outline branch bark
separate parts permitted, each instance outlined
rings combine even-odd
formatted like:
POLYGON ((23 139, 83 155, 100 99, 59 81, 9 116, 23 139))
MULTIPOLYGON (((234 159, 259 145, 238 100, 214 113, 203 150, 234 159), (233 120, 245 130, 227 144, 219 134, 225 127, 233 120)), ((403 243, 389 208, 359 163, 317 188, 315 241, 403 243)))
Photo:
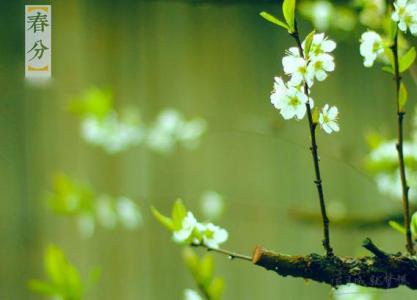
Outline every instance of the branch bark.
POLYGON ((363 246, 375 256, 367 256, 358 258, 333 256, 324 256, 316 254, 310 254, 306 256, 291 256, 272 252, 259 247, 255 248, 252 259, 253 263, 256 265, 275 272, 281 276, 290 276, 313 280, 314 281, 328 284, 334 287, 350 283, 357 284, 363 286, 384 289, 389 289, 401 286, 406 286, 412 289, 417 289, 417 261, 415 257, 411 257, 400 254, 388 254, 381 250, 373 244, 371 240, 365 239, 363 246))
MULTIPOLYGON (((315 176, 314 182, 316 186, 318 193, 319 197, 320 209, 322 217, 323 225, 323 234, 324 238, 322 243, 328 256, 333 256, 333 250, 330 245, 329 224, 329 220, 327 216, 326 208, 324 199, 324 195, 321 176, 319 163, 318 148, 316 141, 316 131, 317 123, 314 122, 313 119, 311 107, 309 101, 306 104, 306 106, 311 140, 311 144, 310 151, 311 149, 314 164, 315 176)), ((304 58, 304 53, 298 30, 297 24, 295 21, 295 31, 290 35, 295 39, 299 51, 299 55, 304 58)), ((309 98, 309 88, 306 82, 304 82, 304 91, 305 95, 309 98)))
POLYGON ((409 192, 409 187, 407 181, 404 159, 403 150, 403 121, 405 112, 401 110, 399 101, 400 95, 401 77, 399 69, 398 44, 398 27, 394 38, 394 42, 391 48, 394 58, 394 78, 396 85, 396 102, 397 122, 398 138, 397 142, 396 147, 398 154, 402 194, 402 195, 404 226, 406 229, 406 247, 407 251, 411 254, 415 254, 412 238, 411 234, 410 223, 409 192))

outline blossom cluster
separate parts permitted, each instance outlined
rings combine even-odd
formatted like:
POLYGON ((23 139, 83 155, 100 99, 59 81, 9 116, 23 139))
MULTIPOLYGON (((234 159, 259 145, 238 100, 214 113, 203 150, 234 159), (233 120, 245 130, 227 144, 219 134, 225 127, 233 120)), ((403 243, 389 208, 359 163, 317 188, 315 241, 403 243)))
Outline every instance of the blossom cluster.
POLYGON ((417 2, 414 0, 396 0, 394 3, 394 11, 392 14, 392 20, 398 23, 398 28, 405 33, 409 30, 412 35, 417 35, 417 2))
POLYGON ((211 248, 216 249, 228 239, 228 232, 224 229, 218 226, 208 222, 198 222, 191 211, 187 211, 181 200, 177 200, 173 206, 171 218, 165 216, 160 213, 156 209, 152 207, 152 211, 156 219, 173 232, 173 240, 178 243, 205 246, 211 248))
POLYGON ((143 224, 143 219, 141 211, 139 207, 134 200, 124 196, 115 197, 105 194, 100 194, 96 192, 87 184, 76 180, 64 174, 60 174, 54 177, 53 188, 48 196, 48 205, 55 214, 59 215, 76 217, 80 232, 84 237, 88 238, 93 236, 96 226, 100 225, 107 229, 114 229, 118 224, 126 229, 131 230, 135 229, 143 224))
POLYGON ((173 238, 175 242, 182 243, 191 243, 195 245, 203 245, 214 249, 218 248, 220 244, 224 243, 228 238, 228 232, 224 229, 218 226, 211 223, 201 223, 197 221, 192 212, 188 211, 186 215, 183 219, 180 227, 176 229, 173 233, 173 238))
MULTIPOLYGON (((334 58, 330 53, 336 48, 336 43, 326 38, 323 32, 309 37, 302 43, 302 54, 297 47, 291 47, 286 51, 287 55, 282 60, 283 67, 285 74, 291 77, 287 83, 280 77, 275 77, 274 88, 270 98, 271 102, 275 108, 279 110, 283 118, 287 120, 294 118, 300 120, 306 115, 307 107, 314 108, 314 102, 312 98, 308 96, 308 92, 313 85, 315 81, 323 81, 328 77, 328 73, 334 71, 335 67, 334 58)), ((328 133, 335 131, 339 131, 339 127, 337 123, 338 109, 334 106, 330 107, 326 104, 321 111, 317 120, 324 131, 328 133)))
POLYGON ((118 153, 138 145, 143 144, 153 151, 161 153, 170 153, 179 145, 190 150, 194 150, 199 144, 200 139, 207 129, 207 124, 205 120, 201 118, 186 119, 179 111, 169 108, 162 110, 156 118, 156 120, 148 123, 141 119, 139 113, 133 110, 124 110, 120 113, 115 110, 113 103, 113 96, 110 92, 96 88, 92 88, 85 91, 83 95, 78 99, 74 99, 70 105, 70 110, 81 117, 81 133, 82 137, 87 143, 103 148, 107 153, 112 154, 118 153))
MULTIPOLYGON (((366 159, 366 165, 368 170, 373 173, 379 192, 392 198, 401 200, 402 196, 402 191, 400 173, 398 166, 398 154, 396 148, 397 139, 386 140, 382 137, 374 135, 371 140, 371 150, 366 159)), ((417 196, 417 114, 417 110, 416 108, 414 117, 411 138, 404 140, 403 145, 403 153, 405 162, 408 185, 410 186, 409 197, 412 202, 417 196)))
MULTIPOLYGON (((394 10, 390 16, 392 21, 394 21, 402 32, 406 33, 410 31, 412 35, 417 35, 417 1, 413 0, 397 0, 393 2, 394 10)), ((364 67, 372 67, 376 59, 385 59, 384 52, 388 45, 388 41, 384 41, 384 38, 378 33, 369 29, 361 35, 360 44, 360 53, 364 60, 364 67)))

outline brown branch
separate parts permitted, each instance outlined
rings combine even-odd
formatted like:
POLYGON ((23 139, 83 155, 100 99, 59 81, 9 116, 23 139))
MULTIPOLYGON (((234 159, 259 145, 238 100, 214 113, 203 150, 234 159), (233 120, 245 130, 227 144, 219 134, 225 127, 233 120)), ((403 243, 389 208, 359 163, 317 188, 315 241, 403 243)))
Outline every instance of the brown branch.
POLYGON ((204 245, 196 244, 192 244, 192 246, 205 248, 209 251, 212 251, 226 256, 233 260, 235 258, 247 261, 251 261, 256 265, 275 272, 279 275, 284 277, 289 276, 311 280, 321 283, 325 283, 334 287, 351 283, 363 286, 384 289, 390 289, 402 286, 417 290, 417 258, 399 253, 395 254, 389 254, 379 248, 368 238, 363 241, 362 246, 374 255, 357 258, 322 255, 313 253, 305 256, 298 256, 281 254, 270 251, 258 246, 254 250, 252 257, 236 253, 228 250, 211 248, 204 245))
POLYGON ((398 27, 394 38, 394 42, 391 48, 394 58, 394 78, 396 85, 396 105, 397 117, 398 135, 398 139, 396 147, 398 154, 400 173, 401 184, 402 190, 402 197, 404 220, 404 226, 406 229, 406 247, 407 251, 411 254, 415 254, 415 252, 411 235, 410 222, 409 195, 408 197, 409 187, 407 183, 403 151, 403 120, 405 113, 400 107, 399 99, 400 94, 401 76, 399 70, 398 43, 398 27))
MULTIPOLYGON (((312 153, 314 165, 315 174, 315 178, 314 182, 317 188, 323 224, 323 234, 324 238, 322 242, 328 256, 333 256, 333 250, 330 245, 329 224, 329 220, 327 216, 323 190, 319 163, 318 148, 316 141, 316 130, 317 124, 313 120, 311 107, 309 101, 307 101, 306 106, 309 125, 310 134, 311 140, 311 145, 310 149, 312 153)), ((295 21, 295 31, 290 35, 295 39, 299 51, 299 55, 304 58, 304 53, 297 26, 297 24, 295 21)), ((309 100, 309 88, 306 82, 304 82, 304 92, 309 100)))
POLYGON ((405 256, 401 254, 387 254, 378 248, 368 239, 366 239, 363 246, 375 255, 356 258, 350 257, 324 256, 316 254, 310 254, 306 256, 291 256, 277 253, 258 247, 255 249, 252 260, 254 264, 264 268, 275 272, 281 276, 290 276, 307 279, 328 284, 334 287, 350 283, 357 284, 363 286, 384 289, 389 289, 401 286, 406 286, 412 289, 417 289, 417 260, 412 257, 405 256))

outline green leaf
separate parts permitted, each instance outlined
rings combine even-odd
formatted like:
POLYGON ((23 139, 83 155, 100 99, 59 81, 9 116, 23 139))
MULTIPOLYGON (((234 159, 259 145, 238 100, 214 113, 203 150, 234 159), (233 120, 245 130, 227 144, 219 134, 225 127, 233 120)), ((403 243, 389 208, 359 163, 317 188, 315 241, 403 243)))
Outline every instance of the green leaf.
POLYGON ((155 208, 152 205, 151 209, 152 213, 157 220, 168 229, 172 231, 174 230, 174 226, 173 222, 170 218, 163 215, 155 208))
POLYGON ((187 213, 187 211, 181 200, 182 199, 177 199, 174 204, 172 211, 172 215, 171 215, 174 226, 174 230, 175 229, 181 228, 183 219, 184 219, 187 213))
POLYGON ((213 258, 211 255, 205 255, 201 260, 199 268, 199 281, 203 283, 203 282, 207 282, 210 281, 213 276, 214 265, 213 258))
POLYGON ((38 280, 30 280, 28 283, 28 288, 34 292, 35 292, 52 296, 52 295, 56 295, 58 292, 56 288, 52 285, 46 282, 38 280))
POLYGON ((392 70, 394 70, 394 56, 391 49, 389 48, 385 48, 384 51, 384 53, 389 62, 392 67, 392 70))
POLYGON ((46 250, 45 261, 45 269, 48 276, 52 282, 56 285, 61 286, 65 281, 65 276, 64 272, 65 266, 65 259, 64 254, 58 247, 54 245, 50 245, 46 250))
POLYGON ((318 124, 319 120, 320 112, 318 108, 314 108, 312 113, 312 117, 313 123, 318 124))
POLYGON ((295 31, 295 10, 296 0, 284 0, 282 6, 283 14, 289 28, 288 29, 289 32, 292 33, 295 31))
POLYGON ((383 71, 388 73, 394 75, 394 70, 393 72, 392 66, 386 66, 382 67, 382 69, 383 71))
POLYGON ((270 14, 267 12, 264 11, 260 13, 260 16, 267 20, 268 21, 284 28, 287 30, 289 30, 289 29, 288 25, 274 16, 270 14))
POLYGON ((416 57, 416 51, 414 47, 413 47, 409 49, 406 54, 403 55, 399 60, 399 70, 401 73, 405 71, 409 68, 410 68, 414 61, 416 57))
POLYGON ((398 26, 397 27, 397 22, 394 22, 390 17, 389 19, 389 27, 388 29, 389 33, 389 37, 391 41, 394 41, 398 26))
POLYGON ((406 234, 406 231, 404 227, 397 222, 395 221, 389 221, 388 223, 390 227, 404 235, 406 234))
POLYGON ((305 40, 304 53, 307 58, 309 55, 309 54, 313 40, 313 38, 316 32, 317 31, 313 30, 306 36, 305 40))
POLYGON ((213 300, 220 300, 224 290, 224 281, 222 278, 218 277, 217 277, 212 280, 207 289, 209 294, 213 300))
POLYGON ((186 264, 190 270, 194 275, 198 273, 200 262, 200 260, 198 256, 191 248, 187 247, 185 247, 183 253, 183 257, 186 264))
POLYGON ((408 97, 408 95, 407 90, 405 84, 401 82, 399 93, 399 109, 400 111, 404 111, 404 107, 407 101, 408 97))

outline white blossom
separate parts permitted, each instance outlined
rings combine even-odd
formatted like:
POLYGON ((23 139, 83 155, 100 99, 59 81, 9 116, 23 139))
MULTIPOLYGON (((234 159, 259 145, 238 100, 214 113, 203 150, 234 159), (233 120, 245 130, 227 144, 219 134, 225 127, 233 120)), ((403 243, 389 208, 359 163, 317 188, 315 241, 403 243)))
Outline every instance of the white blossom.
POLYGON ((334 41, 330 40, 326 37, 324 33, 318 33, 313 36, 313 38, 310 50, 309 56, 317 56, 324 53, 329 53, 333 51, 336 47, 336 43, 334 41))
POLYGON ((203 300, 203 298, 195 291, 191 289, 186 289, 184 292, 184 300, 203 300))
POLYGON ((78 226, 81 233, 84 238, 90 238, 94 235, 95 229, 95 221, 93 215, 87 213, 83 213, 85 214, 80 215, 78 219, 78 226))
POLYGON ((329 28, 330 27, 331 21, 332 13, 334 13, 334 8, 333 4, 327 1, 324 1, 320 0, 318 1, 312 2, 311 12, 312 16, 312 21, 315 27, 321 30, 325 30, 329 28))
POLYGON ((214 191, 207 191, 205 192, 204 192, 201 198, 201 208, 203 213, 205 217, 212 220, 217 219, 221 216, 224 210, 224 201, 222 195, 214 191))
POLYGON ((364 33, 363 33, 361 37, 360 52, 361 56, 365 57, 364 58, 364 66, 367 67, 371 67, 378 56, 384 52, 384 49, 382 40, 381 36, 377 33, 373 31, 368 31, 364 33))
POLYGON ((103 226, 109 229, 111 229, 115 227, 117 223, 117 217, 112 200, 109 195, 100 195, 97 200, 96 204, 95 205, 95 209, 97 217, 98 222, 103 226))
POLYGON ((82 135, 85 140, 91 144, 101 146, 109 153, 116 153, 126 149, 131 146, 139 144, 143 139, 145 134, 142 126, 125 122, 119 119, 116 113, 112 113, 102 119, 100 119, 94 116, 86 117, 82 123, 82 135))
POLYGON ((174 231, 173 236, 174 241, 181 243, 187 241, 191 236, 193 232, 197 225, 197 221, 194 216, 191 212, 188 212, 186 216, 184 218, 181 223, 181 228, 178 229, 174 231))
POLYGON ((119 197, 117 201, 116 208, 117 213, 118 213, 121 224, 128 229, 134 229, 141 225, 143 222, 143 218, 139 209, 135 202, 130 199, 126 197, 119 197))
POLYGON ((339 131, 339 127, 337 123, 338 111, 337 107, 333 106, 331 107, 327 104, 323 107, 322 111, 319 116, 319 123, 321 127, 325 132, 329 134, 333 132, 333 131, 337 132, 339 131))
POLYGON ((290 119, 295 117, 298 119, 302 119, 306 112, 306 104, 309 100, 307 96, 298 88, 291 86, 287 86, 280 77, 275 77, 274 90, 270 98, 272 103, 280 112, 284 119, 290 119))
POLYGON ((219 244, 224 243, 228 238, 228 232, 224 229, 218 226, 211 223, 206 223, 208 224, 199 224, 199 230, 201 231, 204 245, 205 245, 211 248, 217 249, 219 246, 219 244))
POLYGON ((330 72, 334 71, 335 67, 334 60, 332 56, 328 54, 324 53, 312 57, 310 62, 307 67, 307 76, 311 82, 315 78, 319 81, 324 81, 327 77, 327 73, 325 72, 330 72))
POLYGON ((401 31, 406 32, 408 28, 413 35, 417 35, 417 5, 415 1, 403 0, 398 0, 394 2, 394 7, 395 9, 392 15, 392 20, 398 23, 398 27, 401 31))
POLYGON ((314 84, 307 76, 307 69, 308 61, 299 55, 297 48, 290 48, 287 53, 288 55, 283 57, 282 62, 285 73, 291 77, 289 84, 293 86, 302 85, 305 81, 310 88, 314 84))

